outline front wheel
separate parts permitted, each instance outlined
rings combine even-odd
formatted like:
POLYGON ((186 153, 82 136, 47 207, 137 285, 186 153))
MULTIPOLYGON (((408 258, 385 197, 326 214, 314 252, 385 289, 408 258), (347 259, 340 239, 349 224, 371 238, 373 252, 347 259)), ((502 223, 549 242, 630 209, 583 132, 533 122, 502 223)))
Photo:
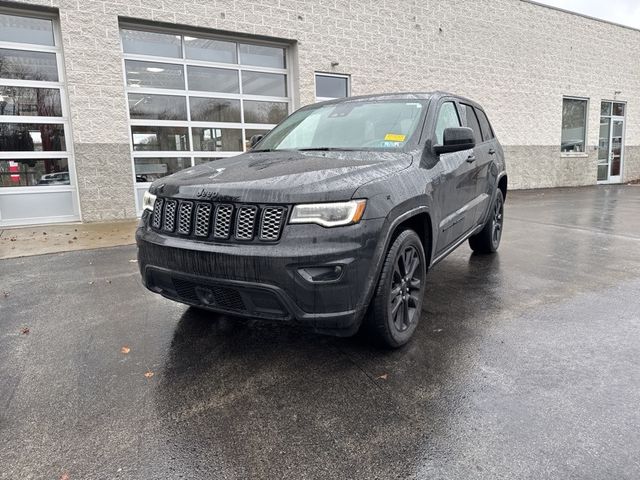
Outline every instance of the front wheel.
POLYGON ((474 252, 481 254, 489 254, 497 251, 500 244, 504 222, 504 200, 502 191, 498 189, 493 203, 491 208, 490 215, 482 231, 475 235, 469 238, 469 245, 474 252))
POLYGON ((423 245, 418 235, 412 230, 404 230, 394 241, 388 250, 367 321, 370 332, 383 344, 392 348, 397 348, 407 343, 413 334, 420 319, 425 288, 426 263, 423 245))

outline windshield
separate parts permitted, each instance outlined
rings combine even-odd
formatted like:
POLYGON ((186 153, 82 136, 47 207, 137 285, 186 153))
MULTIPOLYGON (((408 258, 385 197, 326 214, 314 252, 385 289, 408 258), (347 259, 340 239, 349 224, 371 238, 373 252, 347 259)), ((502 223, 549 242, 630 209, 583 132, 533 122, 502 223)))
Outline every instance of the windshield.
POLYGON ((399 149, 403 147, 415 131, 422 116, 424 106, 421 102, 411 101, 375 101, 367 102, 357 101, 319 106, 301 110, 293 114, 273 130, 258 145, 256 151, 274 150, 389 149, 399 149))

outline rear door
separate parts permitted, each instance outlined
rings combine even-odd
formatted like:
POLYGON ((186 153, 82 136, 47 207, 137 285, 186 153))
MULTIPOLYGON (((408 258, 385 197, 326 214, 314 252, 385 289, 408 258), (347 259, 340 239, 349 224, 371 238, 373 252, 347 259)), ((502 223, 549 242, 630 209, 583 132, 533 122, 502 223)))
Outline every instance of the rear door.
MULTIPOLYGON (((441 154, 435 167, 438 171, 437 181, 434 182, 434 193, 440 213, 438 221, 439 230, 436 245, 436 254, 440 253, 457 240, 469 229, 470 214, 469 209, 477 195, 475 176, 475 167, 473 163, 474 149, 450 153, 441 154)), ((446 98, 440 102, 433 134, 433 145, 441 145, 443 141, 443 135, 446 128, 463 126, 455 99, 446 98)))
MULTIPOLYGON (((489 180, 490 166, 495 150, 491 145, 490 138, 490 129, 485 133, 481 126, 479 114, 482 110, 476 109, 471 105, 460 101, 459 105, 463 124, 474 131, 476 146, 474 149, 475 161, 473 162, 474 172, 475 193, 473 213, 470 220, 469 228, 473 228, 484 219, 484 214, 490 199, 489 194, 489 180)), ((486 115, 483 118, 486 123, 486 115)))
POLYGON ((483 142, 477 147, 482 156, 478 166, 479 170, 478 175, 478 195, 484 199, 483 208, 479 210, 480 216, 479 221, 483 220, 490 203, 494 185, 496 185, 496 179, 498 171, 496 164, 498 153, 498 147, 496 138, 492 128, 484 111, 478 108, 474 107, 481 129, 483 142))

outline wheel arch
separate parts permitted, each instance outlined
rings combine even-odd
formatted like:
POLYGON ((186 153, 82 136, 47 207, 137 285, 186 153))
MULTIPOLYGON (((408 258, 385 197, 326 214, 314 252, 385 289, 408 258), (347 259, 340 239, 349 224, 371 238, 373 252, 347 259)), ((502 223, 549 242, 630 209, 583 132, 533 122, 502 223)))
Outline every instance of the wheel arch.
POLYGON ((508 183, 508 178, 506 173, 499 178, 498 183, 498 187, 501 191, 503 195, 503 200, 506 200, 507 195, 508 183))

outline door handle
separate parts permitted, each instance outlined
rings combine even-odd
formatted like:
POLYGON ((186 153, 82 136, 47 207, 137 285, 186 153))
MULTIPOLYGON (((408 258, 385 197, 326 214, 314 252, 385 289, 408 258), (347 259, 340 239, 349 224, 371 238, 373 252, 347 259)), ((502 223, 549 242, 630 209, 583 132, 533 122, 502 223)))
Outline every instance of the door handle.
POLYGON ((475 155, 469 155, 466 160, 467 163, 472 163, 476 161, 476 159, 475 155))
POLYGON ((497 152, 493 149, 491 149, 488 151, 489 155, 495 155, 496 153, 497 152))

